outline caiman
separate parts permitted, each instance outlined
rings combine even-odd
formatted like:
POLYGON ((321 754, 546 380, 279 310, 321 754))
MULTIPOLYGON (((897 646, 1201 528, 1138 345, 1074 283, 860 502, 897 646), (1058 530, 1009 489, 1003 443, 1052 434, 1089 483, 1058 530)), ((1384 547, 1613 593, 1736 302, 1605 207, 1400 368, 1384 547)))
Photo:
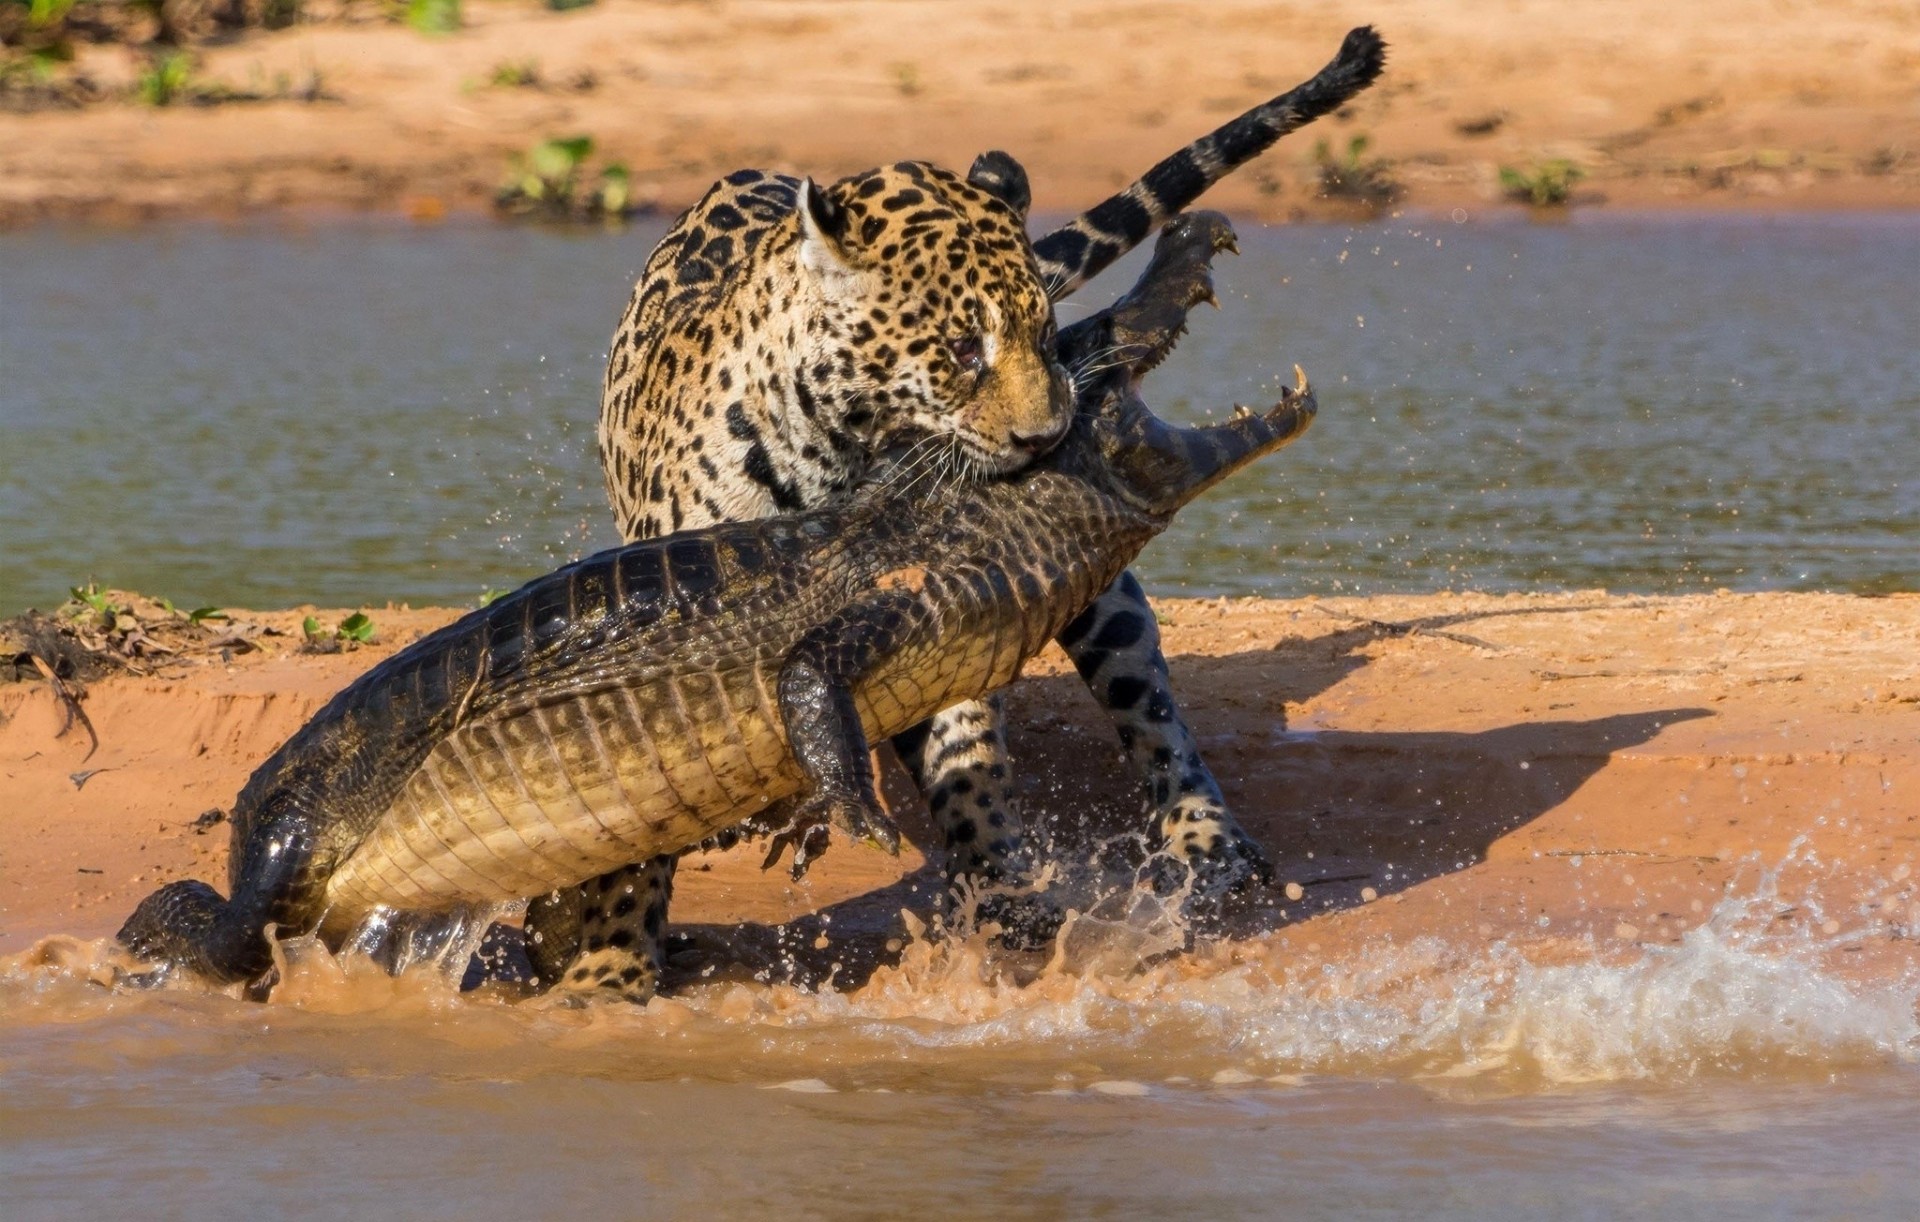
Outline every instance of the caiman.
POLYGON ((1212 297, 1211 256, 1234 243, 1225 218, 1199 212, 1168 226, 1142 279, 1112 307, 1060 333, 1062 362, 1078 371, 1075 420, 1061 444, 1021 473, 989 480, 935 479, 907 459, 831 509, 696 530, 603 552, 544 576, 407 647, 349 684, 250 776, 231 811, 230 899, 199 880, 170 883, 141 902, 118 936, 134 954, 222 983, 270 980, 271 939, 316 932, 333 946, 379 908, 418 912, 534 896, 658 854, 680 852, 790 796, 797 809, 789 829, 828 825, 897 850, 897 832, 878 801, 867 745, 1005 685, 1124 569, 1181 506, 1234 471, 1301 434, 1317 409, 1303 373, 1272 409, 1190 429, 1163 424, 1138 397, 1139 383, 1182 335, 1190 307, 1212 297))

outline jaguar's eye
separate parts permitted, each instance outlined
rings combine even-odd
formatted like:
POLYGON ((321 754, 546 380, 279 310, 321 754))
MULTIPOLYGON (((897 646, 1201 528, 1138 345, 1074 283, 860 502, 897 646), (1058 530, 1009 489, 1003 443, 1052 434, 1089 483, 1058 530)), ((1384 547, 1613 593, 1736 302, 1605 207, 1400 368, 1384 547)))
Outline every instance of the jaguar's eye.
POLYGON ((947 340, 948 351, 960 369, 967 372, 978 372, 984 365, 984 345, 979 335, 947 340))

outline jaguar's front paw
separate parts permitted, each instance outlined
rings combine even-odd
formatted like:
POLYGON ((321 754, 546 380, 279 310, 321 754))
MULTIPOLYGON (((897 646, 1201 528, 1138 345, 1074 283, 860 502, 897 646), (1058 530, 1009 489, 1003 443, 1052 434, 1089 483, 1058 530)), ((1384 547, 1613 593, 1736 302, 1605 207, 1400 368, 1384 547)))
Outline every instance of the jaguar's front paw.
POLYGON ((1164 896, 1185 889, 1184 906, 1189 917, 1203 926, 1214 922, 1274 883, 1274 870, 1259 845, 1241 829, 1226 810, 1210 803, 1167 812, 1161 823, 1162 848, 1149 867, 1153 889, 1164 896))
POLYGON ((1052 944, 1065 920, 1065 912, 1051 896, 1043 892, 1035 893, 994 892, 981 897, 976 909, 976 920, 980 923, 1000 926, 997 942, 1011 950, 1032 951, 1043 949, 1052 944))

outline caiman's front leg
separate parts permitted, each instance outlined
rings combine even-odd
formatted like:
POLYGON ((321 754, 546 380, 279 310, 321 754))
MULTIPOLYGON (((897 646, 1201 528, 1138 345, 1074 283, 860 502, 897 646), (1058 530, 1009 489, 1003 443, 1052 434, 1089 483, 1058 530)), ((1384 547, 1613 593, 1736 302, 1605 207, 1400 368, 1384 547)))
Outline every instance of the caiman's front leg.
POLYGON ((793 826, 801 829, 824 822, 840 828, 856 841, 870 841, 893 853, 898 853, 899 830, 879 802, 867 739, 854 695, 857 685, 894 652, 908 633, 930 614, 924 604, 907 594, 886 594, 850 607, 806 635, 787 657, 778 679, 777 695, 791 751, 811 785, 795 806, 793 826))
MULTIPOLYGON (((822 829, 831 823, 857 841, 871 841, 897 854, 899 831, 879 803, 867 742, 852 692, 861 678, 893 649, 906 630, 928 611, 907 595, 886 595, 844 611, 803 638, 782 665, 776 691, 791 749, 810 783, 810 791, 781 807, 788 816, 765 863, 769 867, 792 845, 795 877, 824 849, 822 829)), ((529 901, 526 922, 528 956, 542 985, 587 998, 616 997, 643 1004, 655 994, 665 957, 665 927, 676 864, 673 856, 662 856, 529 901)))

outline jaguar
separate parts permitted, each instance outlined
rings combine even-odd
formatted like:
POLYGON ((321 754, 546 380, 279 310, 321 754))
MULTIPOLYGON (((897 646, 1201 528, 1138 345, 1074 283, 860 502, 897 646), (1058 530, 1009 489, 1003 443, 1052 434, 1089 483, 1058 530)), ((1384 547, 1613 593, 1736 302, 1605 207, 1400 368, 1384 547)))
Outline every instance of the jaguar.
MULTIPOLYGON (((1170 155, 1125 189, 1036 240, 1026 234, 1031 194, 1024 169, 1004 152, 983 153, 964 176, 925 162, 905 161, 830 183, 747 168, 728 175, 678 219, 647 260, 611 342, 597 437, 607 490, 622 537, 634 542, 689 528, 817 509, 850 493, 882 456, 910 452, 888 470, 983 478, 1019 470, 1062 438, 1072 419, 1075 373, 1056 356, 1053 306, 1280 137, 1342 106, 1380 76, 1386 46, 1373 27, 1357 28, 1316 75, 1170 155)), ((1142 782, 1153 861, 1191 880, 1201 916, 1209 899, 1243 894, 1272 874, 1260 849, 1234 819, 1173 697, 1156 624, 1138 580, 1126 572, 1057 637, 1093 694, 1112 715, 1124 754, 1142 782)), ((892 740, 922 792, 947 851, 944 870, 954 886, 1020 883, 1036 866, 1013 793, 1002 707, 992 697, 951 707, 892 740)), ((644 1002, 657 981, 676 857, 660 856, 530 902, 526 921, 528 953, 540 981, 590 993, 604 988, 644 1002)), ((1011 903, 993 910, 1018 940, 1043 941, 1056 918, 1047 904, 1011 903)))

